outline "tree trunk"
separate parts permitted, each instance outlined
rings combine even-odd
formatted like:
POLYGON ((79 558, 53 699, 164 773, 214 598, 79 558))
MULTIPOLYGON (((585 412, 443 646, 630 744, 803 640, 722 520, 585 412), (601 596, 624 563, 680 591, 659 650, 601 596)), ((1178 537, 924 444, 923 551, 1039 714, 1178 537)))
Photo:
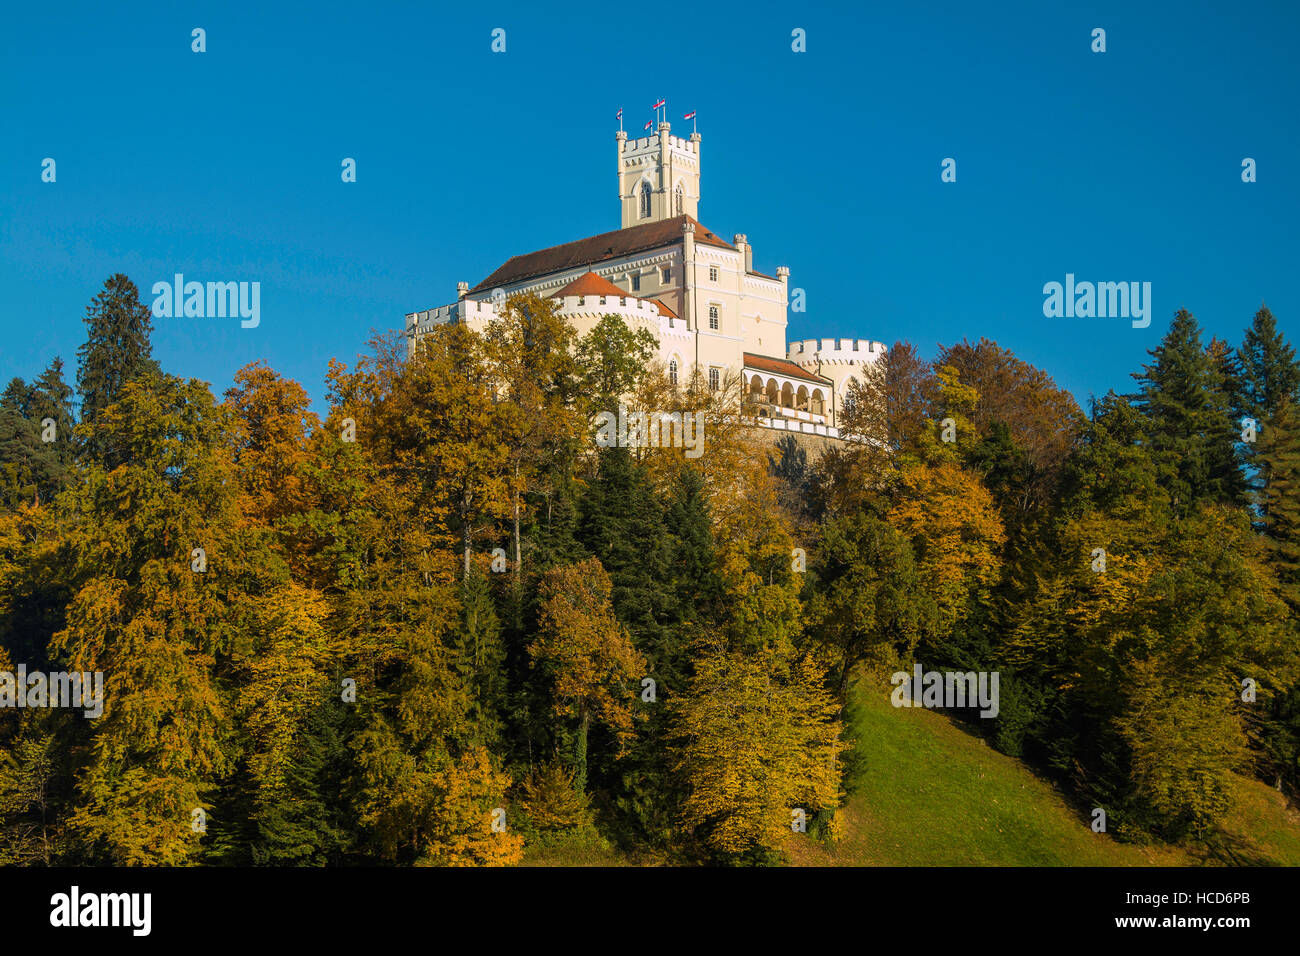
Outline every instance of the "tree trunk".
POLYGON ((576 762, 575 785, 579 793, 585 793, 587 776, 587 748, 589 717, 584 706, 582 711, 576 745, 576 762))
POLYGON ((519 585, 522 567, 520 524, 520 505, 518 485, 519 469, 518 463, 515 463, 515 475, 516 483, 514 495, 514 506, 513 527, 515 550, 515 579, 516 589, 519 585))

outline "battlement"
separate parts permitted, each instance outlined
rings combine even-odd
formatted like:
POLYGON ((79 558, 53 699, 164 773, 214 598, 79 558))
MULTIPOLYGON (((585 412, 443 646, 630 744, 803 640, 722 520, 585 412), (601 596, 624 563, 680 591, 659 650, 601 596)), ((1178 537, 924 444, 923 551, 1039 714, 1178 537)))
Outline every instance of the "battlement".
POLYGON ((873 362, 887 351, 887 346, 881 342, 872 340, 836 338, 810 339, 790 343, 787 350, 787 359, 801 365, 818 359, 824 363, 832 362, 853 363, 873 362))
POLYGON ((433 326, 458 321, 490 321, 495 313, 492 302, 488 300, 481 301, 465 298, 455 303, 428 310, 406 314, 406 329, 408 336, 424 334, 431 330, 433 326))
POLYGON ((701 139, 698 133, 688 139, 664 134, 670 132, 671 126, 668 122, 659 123, 659 132, 635 139, 627 138, 625 133, 619 137, 619 152, 628 159, 637 158, 642 155, 657 155, 662 145, 666 144, 668 148, 699 156, 701 139))

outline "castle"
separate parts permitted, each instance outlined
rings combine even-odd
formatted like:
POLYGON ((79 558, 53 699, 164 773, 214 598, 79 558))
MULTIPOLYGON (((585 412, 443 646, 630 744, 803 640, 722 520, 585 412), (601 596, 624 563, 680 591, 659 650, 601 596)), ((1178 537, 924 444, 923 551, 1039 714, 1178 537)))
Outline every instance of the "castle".
POLYGON ((851 380, 885 351, 882 342, 856 339, 810 339, 786 344, 790 270, 780 265, 772 276, 753 269, 753 248, 744 233, 727 242, 698 221, 702 136, 673 137, 669 122, 659 122, 657 135, 630 140, 621 128, 616 134, 621 229, 512 257, 475 285, 460 281, 455 303, 405 315, 408 351, 438 323, 463 322, 480 331, 488 325, 505 297, 529 291, 552 299, 581 336, 589 332, 604 315, 618 315, 632 328, 647 328, 659 342, 659 354, 674 382, 689 376, 694 367, 716 389, 727 371, 743 372, 747 388, 746 410, 761 427, 837 438, 845 393, 851 380))

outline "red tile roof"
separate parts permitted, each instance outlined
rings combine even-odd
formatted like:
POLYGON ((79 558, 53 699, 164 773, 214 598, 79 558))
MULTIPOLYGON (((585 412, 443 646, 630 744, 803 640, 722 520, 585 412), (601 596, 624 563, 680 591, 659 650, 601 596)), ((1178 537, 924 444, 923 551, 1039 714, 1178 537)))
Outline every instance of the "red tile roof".
POLYGON ((572 282, 556 293, 554 297, 577 296, 606 296, 629 297, 629 294, 608 280, 601 277, 594 272, 589 271, 572 282))
POLYGON ((650 301, 656 305, 663 316, 671 318, 678 318, 677 314, 667 305, 661 299, 651 299, 650 301))
POLYGON ((746 352, 744 356, 744 368, 747 370, 764 371, 788 377, 816 383, 822 385, 833 384, 829 379, 810 373, 794 363, 784 359, 769 357, 746 352))
POLYGON ((606 233, 510 258, 494 272, 471 289, 472 294, 517 282, 681 242, 683 224, 688 221, 695 224, 694 241, 728 249, 736 249, 687 214, 668 219, 606 233))

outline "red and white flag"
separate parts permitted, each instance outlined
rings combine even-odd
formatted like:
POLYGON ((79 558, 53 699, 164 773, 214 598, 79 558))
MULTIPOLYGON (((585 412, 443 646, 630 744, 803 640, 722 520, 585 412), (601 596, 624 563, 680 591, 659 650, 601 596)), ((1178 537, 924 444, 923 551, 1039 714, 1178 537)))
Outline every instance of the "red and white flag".
POLYGON ((647 121, 644 127, 645 130, 650 130, 652 125, 652 121, 647 121))
POLYGON ((689 120, 694 119, 696 115, 696 111, 692 111, 684 115, 683 120, 689 120))
POLYGON ((661 99, 653 105, 651 109, 658 109, 666 105, 666 99, 661 99))

